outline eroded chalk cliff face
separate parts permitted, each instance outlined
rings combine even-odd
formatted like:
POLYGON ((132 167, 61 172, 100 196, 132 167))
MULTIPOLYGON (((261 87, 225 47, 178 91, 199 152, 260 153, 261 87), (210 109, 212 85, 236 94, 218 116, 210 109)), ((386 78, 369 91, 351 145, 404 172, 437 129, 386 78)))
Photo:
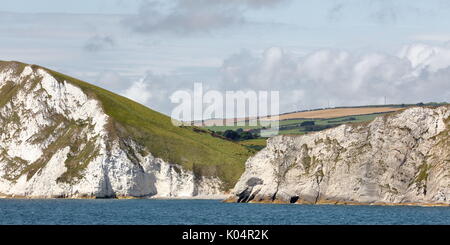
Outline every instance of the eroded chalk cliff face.
POLYGON ((215 177, 199 177, 178 165, 169 163, 159 158, 154 158, 150 152, 129 138, 119 136, 114 132, 120 130, 119 126, 113 124, 108 115, 104 113, 101 105, 95 97, 85 93, 78 87, 70 83, 58 81, 45 70, 34 66, 21 67, 19 63, 8 63, 0 68, 0 196, 14 197, 141 197, 145 196, 168 197, 186 197, 207 195, 208 196, 222 194, 222 181, 215 177))
POLYGON ((299 136, 279 136, 269 139, 267 147, 246 162, 246 169, 233 191, 234 195, 230 201, 247 202, 330 203, 384 203, 401 204, 412 203, 435 204, 450 204, 450 111, 448 105, 436 108, 411 108, 396 114, 379 117, 367 124, 346 125, 320 132, 299 136))

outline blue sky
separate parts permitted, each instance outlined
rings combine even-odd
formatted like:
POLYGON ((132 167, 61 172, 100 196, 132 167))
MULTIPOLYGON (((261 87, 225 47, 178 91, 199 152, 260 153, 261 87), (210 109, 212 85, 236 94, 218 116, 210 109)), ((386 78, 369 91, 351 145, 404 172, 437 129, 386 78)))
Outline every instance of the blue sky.
POLYGON ((106 14, 133 14, 138 6, 139 6, 140 0, 86 0, 72 1, 50 0, 42 0, 38 1, 26 0, 17 0, 13 1, 7 1, 2 4, 2 10, 4 11, 20 13, 77 13, 106 14))
POLYGON ((0 60, 15 60, 43 65, 85 80, 129 97, 167 114, 173 106, 168 98, 173 91, 183 88, 190 89, 193 83, 200 81, 211 89, 271 89, 280 91, 282 111, 323 107, 330 101, 332 106, 360 105, 382 103, 385 95, 391 103, 411 103, 449 100, 447 71, 450 76, 450 2, 443 0, 426 1, 350 0, 297 1, 289 0, 174 0, 170 1, 104 0, 61 1, 53 0, 16 0, 2 3, 0 9, 0 60))

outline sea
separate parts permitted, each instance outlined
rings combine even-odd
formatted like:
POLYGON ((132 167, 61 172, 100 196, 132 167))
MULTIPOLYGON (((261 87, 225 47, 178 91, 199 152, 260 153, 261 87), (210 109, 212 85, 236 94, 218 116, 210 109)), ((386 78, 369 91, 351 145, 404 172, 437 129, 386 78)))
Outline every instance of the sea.
POLYGON ((0 224, 5 225, 407 225, 450 224, 450 207, 387 206, 368 206, 318 205, 272 204, 223 203, 219 200, 187 200, 131 199, 127 200, 115 199, 92 199, 87 200, 61 199, 0 199, 0 224))

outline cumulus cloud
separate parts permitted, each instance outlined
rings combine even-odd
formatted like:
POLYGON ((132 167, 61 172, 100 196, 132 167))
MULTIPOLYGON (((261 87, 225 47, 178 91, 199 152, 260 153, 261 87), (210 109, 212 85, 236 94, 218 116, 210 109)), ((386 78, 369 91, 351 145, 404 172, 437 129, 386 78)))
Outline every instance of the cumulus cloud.
POLYGON ((122 91, 122 90, 127 88, 129 84, 127 80, 118 73, 114 71, 103 71, 98 74, 98 76, 96 80, 96 84, 102 87, 112 91, 122 91))
POLYGON ((150 98, 152 98, 152 94, 149 89, 147 84, 145 83, 143 79, 133 83, 129 88, 124 91, 123 95, 133 100, 142 104, 146 104, 148 103, 150 98))
POLYGON ((189 0, 178 0, 170 2, 157 1, 143 1, 136 15, 128 17, 123 20, 123 24, 140 33, 152 33, 157 32, 181 34, 203 33, 247 22, 243 13, 251 9, 256 9, 268 7, 272 7, 287 0, 189 0))
POLYGON ((278 47, 273 47, 264 51, 261 55, 261 57, 255 56, 246 50, 242 50, 240 53, 233 55, 226 59, 225 59, 221 68, 221 74, 223 78, 222 88, 227 89, 268 89, 272 88, 285 78, 294 76, 295 68, 295 63, 289 53, 285 53, 284 50, 278 47))
POLYGON ((412 66, 415 70, 415 73, 418 74, 424 70, 427 70, 431 72, 435 72, 441 69, 446 68, 450 66, 450 48, 446 47, 433 46, 421 44, 417 44, 405 46, 399 53, 399 57, 406 59, 410 61, 412 66))
POLYGON ((260 57, 254 56, 247 52, 242 52, 227 59, 222 68, 224 78, 223 83, 234 84, 234 88, 263 89, 263 88, 279 90, 282 98, 281 106, 289 111, 294 105, 307 109, 327 106, 329 99, 332 106, 342 106, 376 104, 382 103, 386 95, 390 103, 416 103, 422 101, 448 101, 450 88, 450 49, 446 48, 417 44, 404 47, 397 56, 379 53, 354 54, 346 51, 324 49, 316 51, 302 57, 296 57, 278 48, 271 48, 265 51, 260 57))
MULTIPOLYGON (((327 107, 329 102, 331 107, 377 104, 383 104, 386 96, 389 103, 403 103, 434 102, 450 101, 450 48, 443 46, 432 46, 421 44, 404 46, 396 55, 377 53, 356 54, 348 51, 327 49, 317 50, 301 57, 279 47, 271 47, 260 53, 253 53, 247 50, 243 50, 225 59, 217 74, 217 79, 204 81, 204 91, 211 89, 223 92, 231 90, 253 91, 280 91, 280 112, 286 112, 301 109, 311 109, 327 107)), ((155 75, 150 72, 140 81, 132 85, 125 93, 128 97, 136 99, 159 111, 169 114, 176 105, 172 104, 169 99, 171 94, 179 89, 192 90, 194 82, 200 81, 184 80, 181 76, 169 75, 155 75)))
POLYGON ((84 50, 88 52, 97 52, 103 50, 103 49, 112 47, 115 45, 115 41, 113 37, 110 35, 100 35, 96 34, 98 35, 91 36, 86 42, 83 47, 84 50))
POLYGON ((326 107, 329 100, 332 106, 343 106, 377 104, 383 104, 385 95, 390 103, 413 103, 435 101, 449 101, 450 81, 450 49, 446 47, 439 47, 420 44, 416 44, 403 47, 396 56, 380 53, 355 54, 347 51, 326 49, 316 51, 304 56, 298 57, 277 47, 269 48, 259 56, 252 55, 249 51, 243 51, 230 57, 224 61, 222 68, 223 84, 232 89, 271 89, 280 91, 282 110, 292 110, 292 108, 299 108, 308 109, 326 107))
POLYGON ((192 90, 195 81, 190 80, 186 80, 178 76, 171 74, 156 74, 149 70, 142 78, 132 84, 127 88, 123 89, 122 95, 146 105, 155 110, 168 114, 170 113, 174 106, 170 101, 170 97, 176 90, 192 90))

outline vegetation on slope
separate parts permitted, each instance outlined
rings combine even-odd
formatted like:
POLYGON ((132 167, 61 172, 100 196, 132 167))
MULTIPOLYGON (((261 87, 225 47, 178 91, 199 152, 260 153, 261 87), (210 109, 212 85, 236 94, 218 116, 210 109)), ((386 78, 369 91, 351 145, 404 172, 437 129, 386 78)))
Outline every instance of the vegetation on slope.
MULTIPOLYGON (((61 82, 66 81, 79 87, 87 94, 99 100, 106 114, 111 117, 108 129, 112 134, 122 139, 121 143, 126 144, 127 140, 132 139, 153 155, 171 163, 178 164, 189 170, 193 170, 196 176, 217 176, 225 182, 225 190, 233 187, 244 170, 244 164, 247 158, 256 152, 237 143, 229 141, 217 136, 210 131, 195 127, 179 127, 173 126, 170 118, 124 97, 85 82, 46 68, 34 65, 31 67, 44 69, 61 82)), ((129 152, 130 159, 136 152, 129 152)), ((131 146, 127 149, 132 151, 131 146)))
POLYGON ((248 148, 253 149, 258 151, 261 150, 266 147, 267 143, 267 140, 264 138, 260 138, 256 139, 251 139, 247 140, 239 141, 240 144, 245 146, 248 148))

